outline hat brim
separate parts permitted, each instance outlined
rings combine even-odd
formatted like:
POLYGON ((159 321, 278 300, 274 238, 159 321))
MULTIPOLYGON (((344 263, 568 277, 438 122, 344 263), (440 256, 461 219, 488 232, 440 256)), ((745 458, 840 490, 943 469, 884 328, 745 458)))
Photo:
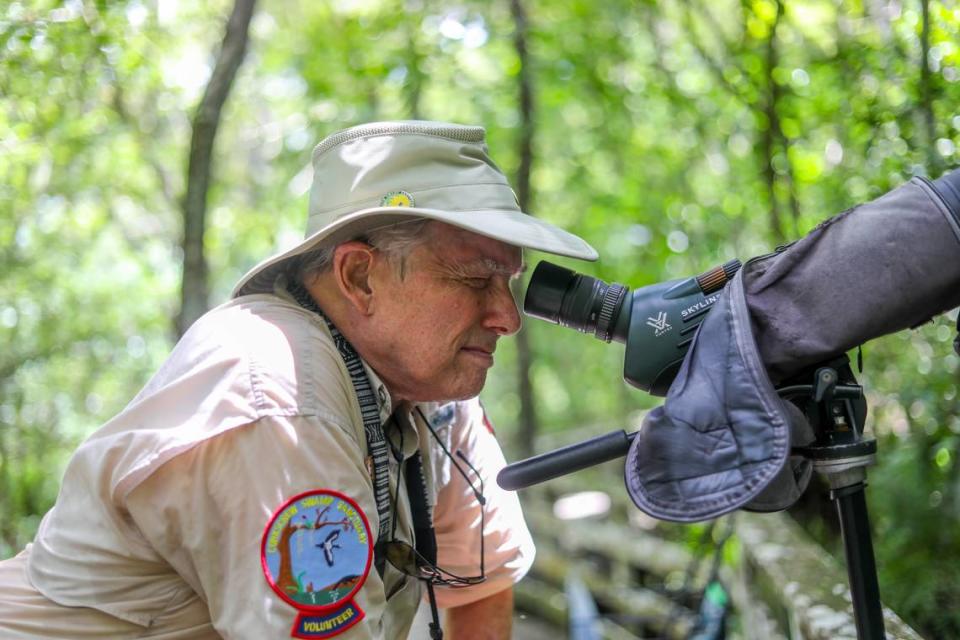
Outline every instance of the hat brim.
POLYGON ((440 221, 515 246, 578 259, 593 261, 599 257, 595 249, 582 239, 551 224, 517 210, 494 209, 453 211, 411 207, 376 207, 351 213, 318 230, 290 249, 264 260, 249 271, 239 280, 232 293, 232 297, 272 291, 273 282, 285 261, 325 245, 330 246, 346 241, 368 231, 408 219, 421 218, 440 221))

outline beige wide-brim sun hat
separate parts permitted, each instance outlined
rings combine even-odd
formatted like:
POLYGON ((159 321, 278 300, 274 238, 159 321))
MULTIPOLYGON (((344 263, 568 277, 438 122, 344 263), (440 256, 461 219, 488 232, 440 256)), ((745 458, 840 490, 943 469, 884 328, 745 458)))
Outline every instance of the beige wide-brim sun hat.
POLYGON ((266 259, 248 272, 235 286, 233 297, 270 291, 288 260, 315 249, 354 239, 372 230, 417 217, 441 221, 516 246, 584 260, 596 260, 599 254, 581 238, 521 211, 505 176, 488 156, 483 127, 421 121, 368 123, 335 133, 316 145, 312 158, 314 172, 305 240, 292 248, 266 259))

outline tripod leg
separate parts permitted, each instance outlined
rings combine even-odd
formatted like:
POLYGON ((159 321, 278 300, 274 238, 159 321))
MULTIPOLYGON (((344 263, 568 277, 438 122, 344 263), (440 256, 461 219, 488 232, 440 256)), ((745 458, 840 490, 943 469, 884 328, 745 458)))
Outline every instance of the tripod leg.
POLYGON ((844 545, 855 620, 859 640, 884 640, 885 634, 875 562, 863 483, 859 482, 852 485, 832 490, 831 497, 837 505, 844 545))

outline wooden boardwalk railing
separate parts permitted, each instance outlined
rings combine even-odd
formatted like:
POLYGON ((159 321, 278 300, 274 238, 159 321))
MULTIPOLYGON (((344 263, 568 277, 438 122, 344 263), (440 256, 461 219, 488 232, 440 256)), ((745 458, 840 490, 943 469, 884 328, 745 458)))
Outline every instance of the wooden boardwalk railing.
MULTIPOLYGON (((518 609, 565 629, 567 610, 563 591, 564 579, 573 574, 588 587, 602 614, 601 637, 612 639, 650 638, 685 639, 696 621, 696 601, 677 589, 691 565, 692 555, 684 545, 671 542, 635 524, 639 515, 628 498, 614 462, 603 469, 575 474, 525 491, 522 495, 525 513, 537 544, 537 558, 530 575, 519 584, 516 593, 518 609), (608 516, 561 521, 552 514, 553 501, 562 494, 601 489, 613 499, 608 516)), ((736 562, 722 564, 719 577, 731 597, 732 609, 728 637, 746 640, 857 640, 845 568, 812 540, 786 514, 752 514, 740 511, 733 518, 734 535, 729 543, 735 547, 736 562)), ((913 640, 922 638, 892 612, 885 609, 887 638, 913 640)), ((710 562, 706 560, 688 582, 689 591, 701 592, 707 580, 710 562)))

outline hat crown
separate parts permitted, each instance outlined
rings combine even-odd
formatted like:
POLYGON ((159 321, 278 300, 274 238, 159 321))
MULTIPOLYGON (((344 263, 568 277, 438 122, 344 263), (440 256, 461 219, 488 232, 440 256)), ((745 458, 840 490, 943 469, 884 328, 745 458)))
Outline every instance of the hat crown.
POLYGON ((515 196, 506 178, 488 155, 483 127, 418 121, 401 121, 361 125, 333 134, 319 143, 313 153, 314 182, 311 189, 307 235, 349 213, 382 205, 389 195, 401 192, 409 196, 411 206, 444 210, 463 210, 490 208, 519 210, 515 196))

